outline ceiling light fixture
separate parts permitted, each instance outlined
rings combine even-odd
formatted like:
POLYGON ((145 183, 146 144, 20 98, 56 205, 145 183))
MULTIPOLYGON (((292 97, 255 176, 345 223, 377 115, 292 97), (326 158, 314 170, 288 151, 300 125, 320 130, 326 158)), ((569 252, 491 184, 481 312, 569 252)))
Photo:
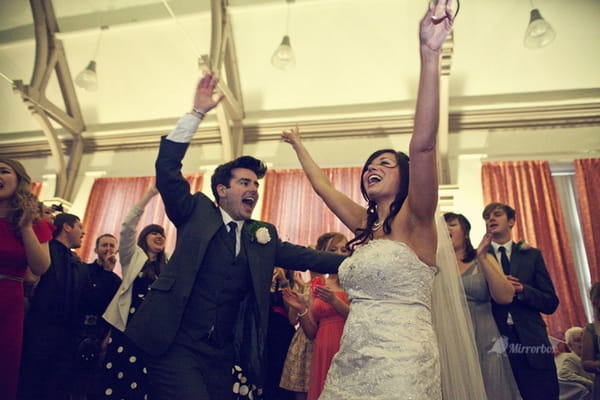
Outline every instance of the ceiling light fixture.
POLYGON ((96 46, 92 60, 88 64, 85 69, 80 72, 75 79, 75 84, 80 87, 88 91, 96 91, 98 87, 98 82, 96 70, 96 59, 98 52, 102 36, 104 30, 108 29, 108 26, 100 26, 100 33, 97 41, 96 46))
POLYGON ((296 62, 294 53, 290 43, 289 31, 290 19, 290 4, 294 2, 294 0, 286 0, 287 4, 286 34, 284 36, 280 44, 275 51, 271 59, 271 62, 273 66, 281 70, 288 70, 294 68, 296 62))
POLYGON ((528 48, 532 49, 545 47, 553 41, 556 35, 555 31, 547 21, 543 19, 539 10, 533 5, 533 1, 531 0, 532 9, 530 12, 530 21, 527 27, 524 40, 524 45, 528 48))

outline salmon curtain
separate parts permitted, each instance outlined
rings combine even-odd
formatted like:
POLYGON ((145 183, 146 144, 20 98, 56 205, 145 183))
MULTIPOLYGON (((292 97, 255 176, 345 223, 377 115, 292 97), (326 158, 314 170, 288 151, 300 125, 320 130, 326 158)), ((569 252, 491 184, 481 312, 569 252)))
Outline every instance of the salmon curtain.
MULTIPOLYGON (((96 239, 100 234, 111 233, 118 238, 123 220, 131 209, 156 180, 154 176, 142 177, 100 178, 96 179, 92 188, 83 220, 85 234, 81 248, 78 252, 84 262, 92 262, 95 258, 94 248, 96 239)), ((151 224, 161 225, 165 229, 166 241, 166 252, 172 253, 176 240, 176 230, 166 215, 160 195, 157 195, 148 203, 138 225, 138 232, 145 226, 151 224)), ((203 180, 203 173, 183 175, 189 181, 192 194, 202 190, 203 180)), ((117 265, 117 272, 120 271, 120 265, 117 265)))
POLYGON ((600 214, 597 208, 598 200, 600 197, 600 159, 582 159, 574 161, 575 171, 575 178, 582 231, 585 246, 592 284, 600 280, 600 214))
MULTIPOLYGON (((337 218, 327 207, 314 191, 304 173, 301 169, 289 169, 285 170, 268 170, 264 180, 265 193, 263 195, 263 202, 261 219, 273 223, 278 229, 279 234, 282 240, 302 245, 310 245, 315 244, 318 237, 325 232, 336 231, 343 233, 350 239, 354 236, 337 218)), ((361 168, 356 166, 351 168, 327 168, 323 170, 336 188, 360 204, 366 204, 360 192, 360 184, 361 168)))
POLYGON ((560 302, 558 309, 550 316, 543 315, 548 327, 549 334, 561 339, 565 330, 572 326, 584 326, 586 319, 579 291, 573 258, 562 211, 548 162, 544 161, 517 161, 515 162, 487 162, 482 164, 482 181, 483 195, 485 203, 500 202, 512 206, 516 211, 516 223, 513 229, 513 241, 525 240, 541 250, 560 302))

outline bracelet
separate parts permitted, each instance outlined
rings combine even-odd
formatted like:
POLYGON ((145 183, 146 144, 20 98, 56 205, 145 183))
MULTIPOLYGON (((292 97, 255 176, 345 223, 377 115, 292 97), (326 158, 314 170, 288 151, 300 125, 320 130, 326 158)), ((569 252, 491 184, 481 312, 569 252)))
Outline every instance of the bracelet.
POLYGON ((192 113, 197 114, 195 115, 201 119, 205 118, 206 112, 202 110, 195 107, 192 109, 192 113))
POLYGON ((298 314, 297 317, 300 318, 306 315, 307 315, 308 311, 309 313, 309 308, 307 307, 304 312, 298 314))

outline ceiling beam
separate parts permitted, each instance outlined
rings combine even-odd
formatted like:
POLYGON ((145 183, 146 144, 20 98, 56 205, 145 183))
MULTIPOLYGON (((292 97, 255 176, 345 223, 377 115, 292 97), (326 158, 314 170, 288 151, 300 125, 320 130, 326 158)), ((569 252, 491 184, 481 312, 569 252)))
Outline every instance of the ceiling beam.
POLYGON ((65 52, 61 42, 55 35, 59 31, 51 0, 30 0, 35 29, 36 49, 34 69, 29 86, 18 80, 13 82, 13 88, 22 98, 28 109, 39 123, 48 142, 57 178, 55 197, 62 198, 68 201, 72 201, 74 184, 79 168, 84 148, 81 133, 85 130, 85 126, 68 65, 65 52), (70 148, 70 159, 66 163, 59 137, 51 123, 50 118, 55 121, 73 136, 73 144, 70 148), (49 82, 54 73, 56 77, 61 91, 64 104, 64 110, 48 99, 45 94, 49 82))
POLYGON ((224 94, 225 98, 217 108, 216 112, 221 138, 223 155, 223 159, 227 161, 241 156, 243 145, 243 125, 244 111, 241 87, 230 17, 227 10, 227 0, 211 0, 212 31, 210 56, 201 58, 201 69, 209 70, 214 73, 219 79, 217 90, 224 94))

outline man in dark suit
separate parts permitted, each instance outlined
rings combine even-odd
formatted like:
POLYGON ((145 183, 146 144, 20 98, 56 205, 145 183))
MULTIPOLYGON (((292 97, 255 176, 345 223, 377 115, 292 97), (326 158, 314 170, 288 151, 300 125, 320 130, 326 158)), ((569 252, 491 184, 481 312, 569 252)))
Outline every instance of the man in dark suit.
POLYGON ((79 301, 83 287, 88 278, 88 269, 72 250, 80 247, 84 235, 83 226, 79 218, 73 214, 61 213, 56 216, 54 223, 57 228, 53 233, 53 239, 49 244, 51 264, 47 271, 41 277, 31 301, 29 312, 25 319, 23 348, 19 384, 18 400, 67 400, 74 389, 72 377, 75 371, 75 362, 77 354, 77 336, 79 301))
POLYGON ((117 259, 118 239, 110 233, 104 233, 96 238, 94 251, 98 257, 94 262, 87 264, 88 274, 81 290, 81 294, 79 299, 76 331, 78 347, 78 356, 75 362, 75 372, 71 377, 73 384, 75 398, 86 398, 90 400, 100 397, 102 370, 101 366, 102 350, 102 345, 110 330, 110 324, 101 317, 121 284, 121 278, 113 272, 117 259))
POLYGON ((515 289, 515 296, 512 304, 502 305, 493 302, 492 308, 498 328, 503 337, 508 338, 507 352, 515 378, 523 400, 543 399, 547 400, 558 399, 559 390, 552 348, 547 334, 546 327, 540 313, 552 314, 558 306, 559 302, 540 250, 522 243, 514 243, 511 238, 511 230, 515 223, 515 210, 506 204, 492 203, 485 207, 483 214, 487 229, 492 235, 492 245, 490 250, 497 258, 505 273, 515 289))
POLYGON ((166 212, 178 231, 176 248, 166 268, 152 286, 143 303, 129 323, 125 332, 148 356, 149 376, 152 400, 224 400, 232 397, 232 365, 239 363, 252 383, 261 384, 264 380, 264 353, 269 311, 269 293, 274 265, 289 269, 312 269, 319 272, 335 272, 344 257, 282 242, 275 227, 271 224, 250 219, 258 198, 258 179, 264 176, 266 168, 261 161, 249 156, 244 156, 219 166, 211 177, 211 188, 217 204, 201 193, 190 194, 190 186, 181 174, 181 163, 190 141, 204 115, 218 104, 221 98, 213 99, 216 78, 207 73, 200 81, 196 90, 193 111, 181 118, 174 130, 162 140, 156 164, 157 186, 165 204, 166 212))

